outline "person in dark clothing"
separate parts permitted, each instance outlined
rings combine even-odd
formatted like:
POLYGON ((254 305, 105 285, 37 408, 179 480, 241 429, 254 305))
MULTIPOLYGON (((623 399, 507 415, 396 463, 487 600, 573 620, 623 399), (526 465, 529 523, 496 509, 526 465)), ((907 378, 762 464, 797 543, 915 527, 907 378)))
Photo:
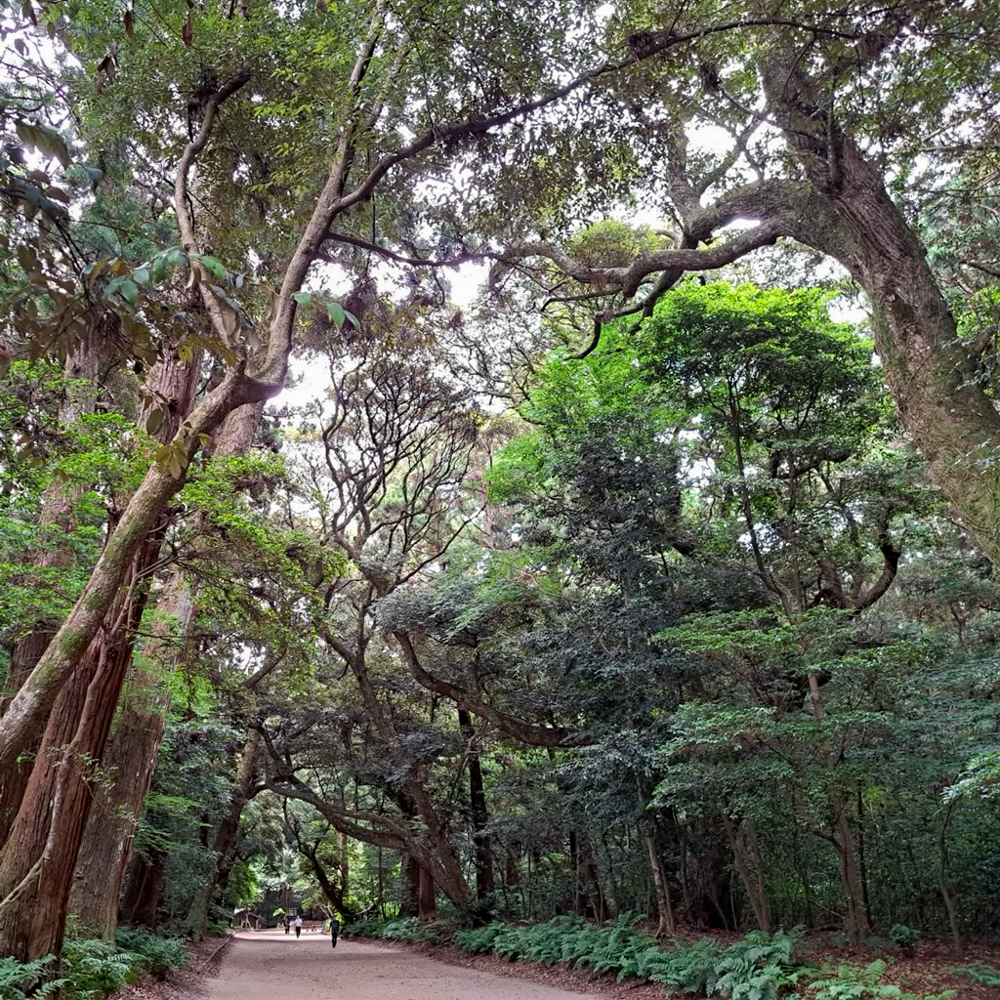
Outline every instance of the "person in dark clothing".
POLYGON ((288 934, 289 934, 291 923, 289 916, 286 914, 283 918, 283 923, 286 936, 288 934))
POLYGON ((336 948, 341 925, 340 924, 336 917, 332 917, 330 923, 330 927, 332 942, 332 947, 336 948))

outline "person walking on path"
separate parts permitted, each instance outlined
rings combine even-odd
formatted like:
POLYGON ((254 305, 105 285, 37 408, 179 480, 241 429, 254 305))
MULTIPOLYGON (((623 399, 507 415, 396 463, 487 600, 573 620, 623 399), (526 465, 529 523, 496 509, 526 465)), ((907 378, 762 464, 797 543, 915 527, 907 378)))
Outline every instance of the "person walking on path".
POLYGON ((334 915, 330 921, 330 927, 332 942, 332 948, 336 948, 341 924, 334 915))
POLYGON ((291 922, 289 917, 286 913, 283 917, 283 922, 285 934, 289 934, 291 922))
POLYGON ((301 915, 297 915, 294 922, 295 929, 295 933, 296 939, 300 937, 303 924, 302 920, 301 915))

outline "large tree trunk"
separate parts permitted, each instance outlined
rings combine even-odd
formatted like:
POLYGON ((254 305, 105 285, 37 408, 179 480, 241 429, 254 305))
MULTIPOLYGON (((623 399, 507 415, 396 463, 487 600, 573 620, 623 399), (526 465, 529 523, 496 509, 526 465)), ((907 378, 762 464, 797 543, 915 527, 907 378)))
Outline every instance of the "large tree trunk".
MULTIPOLYGON (((75 507, 85 487, 78 484, 69 485, 61 481, 53 481, 45 491, 39 521, 41 550, 35 562, 39 568, 68 567, 74 558, 72 548, 67 547, 66 540, 76 526, 75 507)), ((80 382, 70 388, 58 414, 58 421, 61 427, 73 430, 84 415, 93 412, 99 392, 100 339, 95 335, 82 344, 67 360, 64 371, 66 377, 80 382)), ((43 727, 39 727, 21 760, 0 769, 0 844, 5 840, 12 826, 29 780, 33 759, 38 748, 43 727)), ((39 621, 33 631, 18 641, 13 651, 4 686, 5 691, 15 694, 33 671, 56 631, 57 623, 39 621)), ((11 698, 4 698, 0 706, 0 716, 6 711, 11 698)))
MULTIPOLYGON (((152 778, 171 695, 163 680, 176 662, 194 622, 194 602, 198 585, 181 567, 175 567, 158 601, 152 628, 154 635, 142 648, 142 660, 153 665, 150 669, 135 665, 118 725, 109 746, 104 766, 114 779, 112 786, 102 785, 95 791, 95 804, 81 847, 69 909, 94 936, 114 940, 121 888, 131 856, 132 840, 152 778)), ((217 433, 212 457, 229 457, 243 454, 249 447, 258 428, 264 404, 249 404, 231 412, 217 433)))
POLYGON ((113 941, 117 926, 120 890, 131 859, 133 837, 150 784, 163 731, 165 715, 170 705, 170 693, 154 669, 166 673, 178 652, 178 645, 193 623, 194 610, 184 571, 175 567, 158 603, 153 629, 157 637, 143 647, 143 659, 156 665, 148 670, 134 665, 118 724, 102 763, 111 783, 100 782, 95 789, 93 806, 79 854, 68 908, 90 935, 113 941))
MULTIPOLYGON (((90 641, 85 655, 57 697, 22 801, 0 859, 0 951, 25 961, 60 951, 72 878, 92 801, 93 767, 100 762, 132 654, 135 633, 145 607, 149 586, 148 570, 158 559, 162 533, 163 524, 143 537, 130 562, 126 583, 114 596, 104 628, 90 641)), ((160 427, 161 440, 170 441, 190 406, 198 365, 167 360, 156 367, 151 382, 157 396, 170 401, 170 413, 160 427)))
MULTIPOLYGON (((113 610, 120 619, 106 636, 97 636, 67 685, 61 691, 49 719, 22 803, 0 858, 0 953, 27 961, 61 950, 68 898, 79 846, 92 800, 93 763, 99 761, 131 656, 130 631, 137 627, 142 608, 129 587, 113 610)), ((158 553, 159 539, 147 543, 137 556, 137 563, 145 564, 158 553)), ((138 565, 131 581, 138 583, 138 565)))
POLYGON ((169 447, 182 460, 176 464, 153 462, 110 536, 75 606, 60 627, 37 664, 11 702, 0 722, 0 774, 7 770, 31 744, 37 732, 42 729, 61 690, 87 652, 124 583, 134 557, 162 517, 168 501, 184 483, 188 463, 200 447, 204 436, 212 433, 235 407, 273 395, 281 385, 253 381, 240 368, 229 373, 184 422, 169 447))
POLYGON ((404 855, 401 860, 400 887, 400 917, 413 917, 418 915, 418 905, 420 870, 419 861, 411 855, 404 855))
POLYGON ((832 256, 849 269, 867 293, 873 311, 875 343, 903 423, 927 462, 931 473, 992 562, 1000 565, 1000 418, 968 347, 959 341, 955 320, 928 264, 924 245, 885 189, 885 173, 835 121, 819 84, 809 78, 798 54, 776 50, 761 70, 772 113, 808 177, 810 190, 789 226, 789 235, 832 256))
POLYGON ((437 916, 436 906, 436 896, 434 879, 426 868, 419 865, 418 880, 417 913, 418 919, 421 923, 433 921, 437 916))

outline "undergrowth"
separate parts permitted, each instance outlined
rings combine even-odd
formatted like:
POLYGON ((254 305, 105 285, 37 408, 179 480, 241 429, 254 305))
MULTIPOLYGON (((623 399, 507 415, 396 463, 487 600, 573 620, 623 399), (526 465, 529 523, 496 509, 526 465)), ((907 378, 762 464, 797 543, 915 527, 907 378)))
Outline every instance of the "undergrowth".
POLYGON ((24 964, 10 957, 0 959, 0 1000, 45 1000, 58 994, 61 1000, 97 1000, 118 992, 146 974, 163 980, 171 969, 187 966, 187 954, 180 940, 158 937, 141 929, 121 929, 114 945, 98 939, 67 940, 59 963, 50 955, 24 964))
POLYGON ((883 961, 861 968, 841 966, 834 970, 805 968, 797 962, 794 951, 800 932, 750 933, 727 948, 708 938, 693 943, 677 939, 663 947, 647 935, 634 931, 635 916, 625 915, 609 927, 600 927, 575 917, 562 917, 543 924, 518 926, 495 922, 481 928, 457 931, 453 942, 469 953, 493 953, 509 961, 530 960, 549 965, 560 963, 598 975, 614 975, 618 981, 633 979, 662 984, 669 995, 724 997, 734 1000, 927 1000, 944 1000, 953 993, 921 997, 881 981, 888 968, 883 961))
POLYGON ((373 918, 349 924, 342 928, 342 934, 385 940, 436 943, 441 940, 441 935, 435 927, 420 923, 416 917, 406 918, 373 918))

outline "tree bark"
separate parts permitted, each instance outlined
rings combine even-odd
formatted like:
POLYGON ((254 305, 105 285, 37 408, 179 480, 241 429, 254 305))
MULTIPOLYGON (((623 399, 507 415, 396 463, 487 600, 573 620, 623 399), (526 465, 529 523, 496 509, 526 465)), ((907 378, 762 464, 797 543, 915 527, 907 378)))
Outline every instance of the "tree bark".
POLYGON ((401 861, 400 883, 400 917, 414 917, 418 915, 418 905, 420 870, 419 861, 411 855, 404 855, 401 861))
POLYGON ((655 827, 649 823, 643 832, 650 864, 650 868, 654 887, 658 914, 658 924, 655 936, 659 939, 674 935, 676 931, 676 921, 665 870, 657 839, 655 827))
POLYGON ((458 711, 459 726, 466 742, 470 793, 470 814, 472 823, 476 880, 476 895, 479 900, 487 899, 495 890, 495 880, 491 840, 486 830, 489 820, 478 741, 469 712, 461 707, 458 711))
POLYGON ((241 814, 251 794, 261 740, 259 730, 251 729, 241 755, 236 783, 228 811, 217 831, 212 846, 216 859, 216 865, 205 885, 200 888, 193 899, 185 922, 188 932, 199 938, 207 932, 208 914, 213 894, 221 876, 227 865, 231 852, 237 843, 241 814))
POLYGON ((743 842, 747 836, 746 821, 741 822, 737 829, 731 818, 723 811, 720 815, 733 851, 734 865, 742 883, 759 929, 768 934, 773 933, 774 927, 769 903, 764 884, 761 860, 758 851, 754 851, 751 844, 750 853, 756 855, 752 862, 747 855, 747 845, 743 842))
MULTIPOLYGON (((131 856, 133 836, 151 783, 171 695, 163 682, 193 626, 198 582, 180 567, 174 567, 157 603, 156 616, 152 625, 153 637, 143 645, 141 659, 152 666, 134 665, 128 693, 121 709, 119 724, 109 744, 105 766, 114 779, 113 785, 96 788, 94 806, 81 847, 69 909, 93 935, 112 941, 115 935, 121 889, 131 856)), ((248 449, 259 426, 264 404, 250 404, 236 409, 226 419, 215 436, 212 458, 238 456, 248 449)))
POLYGON ((422 923, 429 922, 435 919, 437 914, 436 903, 435 883, 430 873, 424 866, 419 865, 418 882, 417 912, 418 920, 422 923))
POLYGON ((354 923, 358 918, 358 913, 355 908, 346 903, 347 881, 343 880, 340 887, 334 884, 319 858, 317 849, 300 843, 298 848, 308 860, 316 877, 320 887, 333 909, 340 913, 345 923, 354 923))
POLYGON ((124 924, 144 926, 154 930, 157 925, 157 912, 165 883, 167 854, 160 851, 152 851, 150 856, 134 855, 130 866, 121 908, 121 917, 124 924))
MULTIPOLYGON (((158 559, 164 524, 142 536, 128 564, 127 585, 114 593, 103 629, 90 640, 85 654, 57 695, 24 796, 0 858, 0 951, 27 961, 50 953, 57 954, 61 947, 70 887, 93 797, 91 785, 105 776, 93 772, 100 763, 126 673, 131 662, 135 634, 145 607, 150 582, 147 571, 158 559)), ((198 364, 167 360, 155 368, 150 382, 160 397, 171 401, 171 412, 160 428, 160 440, 171 440, 190 405, 198 364)))
POLYGON ((113 942, 117 926, 120 892, 131 858, 133 836, 150 786, 171 696, 156 671, 169 671, 168 658, 176 658, 176 644, 193 623, 194 609, 184 572, 175 567, 159 601, 153 629, 158 636, 143 649, 143 658, 156 664, 148 670, 135 665, 118 723, 102 764, 112 784, 99 784, 94 791, 94 802, 79 853, 68 909, 91 935, 113 942))
MULTIPOLYGON (((76 523, 74 508, 83 491, 84 486, 53 482, 48 486, 43 497, 39 525, 42 550, 35 563, 39 568, 70 566, 74 554, 66 548, 65 540, 74 530, 76 523)), ((85 381, 87 386, 71 386, 58 414, 58 424, 72 430, 84 415, 93 412, 99 392, 98 383, 101 356, 99 338, 92 335, 67 360, 64 371, 66 378, 85 381)), ((39 727, 23 756, 27 759, 15 761, 10 767, 0 767, 0 844, 5 840, 11 828, 26 789, 43 727, 39 727)), ((15 694, 35 668, 56 631, 56 623, 38 622, 34 630, 18 641, 13 651, 4 686, 5 691, 15 694)), ((11 699, 5 697, 0 705, 0 718, 5 713, 11 699)))
POLYGON ((21 753, 29 748, 36 732, 43 727, 59 693, 85 655, 125 581, 134 556, 160 520, 168 502, 185 481, 187 467, 206 435, 211 434, 234 408, 270 396, 280 390, 285 368, 276 382, 261 382, 248 378, 240 368, 230 372, 183 423, 170 445, 183 460, 179 472, 168 464, 153 463, 116 524, 74 608, 61 625, 40 660, 12 700, 0 723, 0 773, 11 767, 21 753))
POLYGON ((776 53, 761 70, 771 110, 807 175, 811 192, 796 220, 788 227, 788 235, 835 258, 850 271, 867 293, 873 312, 875 344, 903 423, 927 461, 930 472, 993 563, 1000 563, 1000 434, 1000 418, 969 349, 959 340, 955 319, 928 264, 925 246, 886 191, 884 171, 829 117, 818 83, 807 76, 797 53, 776 53))

